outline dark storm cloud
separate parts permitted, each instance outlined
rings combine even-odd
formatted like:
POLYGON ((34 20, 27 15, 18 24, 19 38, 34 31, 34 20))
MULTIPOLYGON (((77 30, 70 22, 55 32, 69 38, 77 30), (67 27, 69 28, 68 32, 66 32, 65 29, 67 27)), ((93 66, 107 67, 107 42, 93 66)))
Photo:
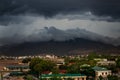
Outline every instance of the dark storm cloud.
MULTIPOLYGON (((59 28, 54 28, 58 26, 37 30, 37 27, 34 26, 44 27, 42 24, 44 24, 48 26, 51 26, 52 23, 59 25, 61 27, 71 22, 72 23, 69 19, 73 20, 75 19, 79 19, 86 20, 84 24, 89 24, 89 21, 87 21, 88 19, 92 20, 109 21, 120 21, 120 0, 0 0, 0 45, 4 45, 8 44, 17 43, 29 42, 36 41, 47 41, 52 39, 57 41, 61 41, 78 38, 84 38, 92 40, 99 41, 107 43, 120 45, 120 43, 119 39, 107 38, 103 36, 95 34, 91 32, 85 30, 77 29, 73 29, 59 30, 59 28), (50 23, 48 23, 52 20, 50 19, 54 19, 56 20, 50 23), (59 22, 60 19, 63 19, 63 23, 59 22), (41 16, 42 18, 44 16, 45 18, 41 20, 41 16), (40 21, 39 19, 37 20, 38 17, 40 17, 40 21), (37 24, 41 22, 42 22, 41 25, 39 24, 37 24), (44 21, 47 20, 49 21, 44 21), (58 23, 57 21, 58 19, 58 23)), ((73 27, 80 26, 75 23, 74 23, 73 27)), ((107 24, 106 22, 104 23, 99 24, 102 26, 104 26, 102 24, 107 24)), ((71 26, 65 26, 69 28, 71 26)))
MULTIPOLYGON (((89 11, 93 14, 99 16, 109 16, 113 18, 114 19, 119 19, 120 17, 120 0, 0 0, 0 15, 13 15, 29 13, 33 13, 40 14, 46 16, 53 16, 57 14, 71 14, 78 13, 76 14, 87 12, 85 11, 89 11)), ((111 19, 110 21, 112 21, 111 19)))

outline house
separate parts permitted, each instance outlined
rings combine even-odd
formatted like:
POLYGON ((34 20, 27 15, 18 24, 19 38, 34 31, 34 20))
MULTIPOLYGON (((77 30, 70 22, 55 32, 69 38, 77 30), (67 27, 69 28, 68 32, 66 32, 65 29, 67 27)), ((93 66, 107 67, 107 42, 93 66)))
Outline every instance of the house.
POLYGON ((95 72, 95 80, 99 80, 99 77, 102 76, 103 78, 107 78, 107 76, 113 74, 110 72, 112 71, 105 68, 96 66, 92 68, 95 72))
POLYGON ((52 74, 52 72, 50 71, 46 71, 42 72, 42 74, 52 74))
POLYGON ((116 62, 114 61, 101 61, 97 62, 97 65, 116 65, 116 62))
POLYGON ((29 66, 27 65, 9 65, 5 67, 4 66, 4 70, 9 71, 29 71, 29 66))
POLYGON ((107 61, 107 59, 105 58, 94 58, 95 61, 107 61))
POLYGON ((79 67, 90 67, 90 65, 88 64, 84 64, 79 67))
POLYGON ((59 70, 60 75, 61 74, 63 74, 67 73, 67 70, 59 70))
POLYGON ((86 76, 82 74, 42 74, 41 77, 42 79, 46 79, 49 80, 51 78, 61 78, 63 80, 69 80, 70 78, 76 80, 86 80, 86 76))

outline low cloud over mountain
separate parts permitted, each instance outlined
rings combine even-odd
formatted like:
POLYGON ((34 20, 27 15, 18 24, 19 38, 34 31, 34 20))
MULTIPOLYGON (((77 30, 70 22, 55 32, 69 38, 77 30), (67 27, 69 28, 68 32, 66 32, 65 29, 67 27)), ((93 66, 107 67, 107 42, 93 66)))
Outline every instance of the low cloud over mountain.
POLYGON ((56 41, 62 41, 73 40, 77 38, 81 38, 90 40, 97 41, 101 42, 115 45, 119 45, 120 43, 119 39, 116 39, 108 37, 102 36, 92 32, 88 31, 84 29, 78 29, 80 28, 73 29, 61 30, 54 27, 44 27, 43 29, 33 30, 30 29, 26 27, 23 28, 29 29, 27 31, 23 31, 24 29, 13 27, 14 28, 5 27, 4 27, 3 30, 5 29, 6 30, 2 33, 0 33, 5 35, 3 36, 4 35, 0 35, 0 44, 3 45, 15 44, 27 42, 32 42, 47 41, 53 40, 56 41), (7 32, 10 31, 12 32, 7 32), (27 32, 28 31, 30 32, 27 32))

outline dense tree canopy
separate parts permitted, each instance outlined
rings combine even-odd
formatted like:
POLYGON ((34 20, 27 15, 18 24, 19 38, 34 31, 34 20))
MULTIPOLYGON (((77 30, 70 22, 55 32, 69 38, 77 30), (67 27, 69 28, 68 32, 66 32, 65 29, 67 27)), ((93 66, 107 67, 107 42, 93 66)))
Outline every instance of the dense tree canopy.
POLYGON ((31 60, 30 65, 31 72, 34 72, 38 74, 39 76, 42 72, 47 71, 51 71, 55 68, 55 64, 53 62, 46 60, 44 60, 39 58, 35 58, 31 60))
POLYGON ((26 58, 22 60, 22 63, 27 63, 31 61, 31 58, 26 58))
POLYGON ((118 58, 116 62, 117 67, 120 68, 120 58, 118 58))
POLYGON ((116 76, 109 75, 108 78, 108 80, 118 80, 120 79, 116 76))

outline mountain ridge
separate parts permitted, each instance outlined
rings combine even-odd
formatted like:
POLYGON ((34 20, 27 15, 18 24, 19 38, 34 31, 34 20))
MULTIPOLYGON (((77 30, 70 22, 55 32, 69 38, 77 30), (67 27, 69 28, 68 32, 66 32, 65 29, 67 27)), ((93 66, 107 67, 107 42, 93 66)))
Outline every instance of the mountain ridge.
POLYGON ((80 38, 76 38, 76 39, 64 41, 54 41, 54 40, 38 42, 27 42, 20 44, 5 46, 0 47, 0 51, 1 55, 4 54, 2 55, 14 56, 27 55, 31 55, 46 54, 64 55, 68 55, 83 54, 88 54, 92 52, 95 52, 101 54, 120 54, 120 48, 119 46, 117 47, 110 44, 103 43, 98 41, 94 41, 86 39, 80 38))

